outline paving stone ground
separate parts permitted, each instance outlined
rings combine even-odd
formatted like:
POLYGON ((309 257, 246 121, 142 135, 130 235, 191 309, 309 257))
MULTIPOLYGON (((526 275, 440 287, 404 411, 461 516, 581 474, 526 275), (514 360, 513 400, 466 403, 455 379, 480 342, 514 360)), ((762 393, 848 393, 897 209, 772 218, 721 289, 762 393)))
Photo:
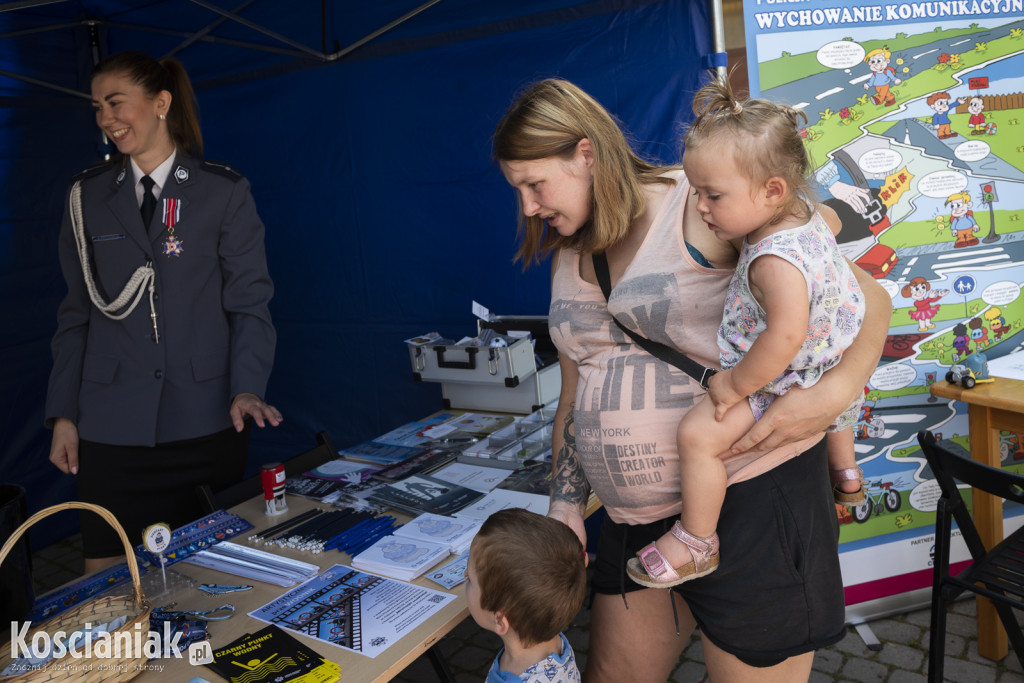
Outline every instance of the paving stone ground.
MULTIPOLYGON (((851 625, 841 642, 816 653, 810 683, 923 683, 927 678, 927 660, 929 633, 929 611, 924 609, 878 619, 868 624, 883 647, 870 650, 851 625)), ((956 602, 950 609, 946 639, 945 680, 960 683, 1024 683, 1024 673, 1013 652, 997 663, 978 654, 975 621, 975 601, 971 598, 956 602)), ((476 683, 484 680, 491 661, 502 645, 500 639, 492 633, 479 628, 472 619, 467 619, 439 641, 436 647, 458 683, 476 683)), ((81 575, 83 568, 79 536, 75 535, 33 553, 33 577, 38 595, 81 575)), ((675 683, 700 683, 708 680, 699 635, 693 634, 669 680, 675 683)), ((583 670, 589 651, 589 611, 585 606, 579 613, 567 633, 583 670)), ((440 680, 428 658, 422 656, 394 679, 399 683, 430 683, 440 680)))

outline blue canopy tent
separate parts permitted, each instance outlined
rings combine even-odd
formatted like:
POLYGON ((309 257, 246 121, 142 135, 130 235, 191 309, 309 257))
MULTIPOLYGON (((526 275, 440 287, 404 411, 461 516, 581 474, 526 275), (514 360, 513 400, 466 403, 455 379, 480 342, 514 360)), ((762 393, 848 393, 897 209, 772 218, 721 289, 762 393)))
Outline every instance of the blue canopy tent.
MULTIPOLYGON (((110 153, 91 117, 88 74, 95 59, 128 48, 181 59, 195 82, 208 158, 228 161, 247 175, 265 225, 269 265, 277 290, 271 306, 280 341, 267 398, 286 415, 283 426, 254 434, 250 465, 288 457, 311 445, 314 432, 325 428, 339 447, 362 441, 442 407, 438 385, 414 383, 403 339, 434 330, 455 338, 475 331, 471 299, 501 314, 545 314, 549 297, 548 270, 543 264, 524 273, 515 263, 516 197, 490 158, 490 134, 518 90, 540 77, 559 76, 580 84, 620 118, 644 155, 667 162, 679 159, 679 137, 710 54, 722 52, 711 36, 709 4, 688 0, 390 0, 372 3, 270 2, 242 0, 228 8, 202 0, 166 0, 147 3, 25 1, 0 3, 0 172, 4 200, 0 206, 0 277, 12 308, 1 337, 5 360, 0 378, 0 479, 26 486, 31 510, 75 497, 73 477, 61 475, 48 463, 49 433, 42 426, 51 334, 64 286, 56 260, 56 241, 68 178, 110 153)), ((37 546, 68 533, 67 525, 33 534, 37 546)))

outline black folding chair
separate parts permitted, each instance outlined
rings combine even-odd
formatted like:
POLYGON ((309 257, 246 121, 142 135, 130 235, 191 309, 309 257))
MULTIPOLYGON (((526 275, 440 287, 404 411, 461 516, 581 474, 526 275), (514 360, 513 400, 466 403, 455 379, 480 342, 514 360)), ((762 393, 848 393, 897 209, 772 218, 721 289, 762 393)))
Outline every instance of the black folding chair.
MULTIPOLYGON (((262 484, 260 476, 256 475, 215 493, 207 484, 199 485, 196 490, 206 513, 211 513, 219 509, 227 509, 259 495, 262 491, 262 484)), ((326 431, 321 431, 316 434, 316 446, 295 456, 284 462, 286 475, 293 476, 314 468, 338 457, 337 449, 335 449, 326 431)))
POLYGON ((943 681, 945 635, 947 606, 965 590, 989 598, 993 604, 1019 660, 1024 668, 1024 636, 1012 608, 1024 611, 1024 526, 991 549, 985 548, 955 480, 998 497, 1024 504, 1024 476, 985 465, 953 452, 948 447, 937 441, 930 431, 920 431, 918 440, 941 490, 936 512, 935 547, 931 610, 928 681, 943 681), (950 574, 949 561, 952 524, 955 519, 973 560, 965 570, 954 576, 950 574))

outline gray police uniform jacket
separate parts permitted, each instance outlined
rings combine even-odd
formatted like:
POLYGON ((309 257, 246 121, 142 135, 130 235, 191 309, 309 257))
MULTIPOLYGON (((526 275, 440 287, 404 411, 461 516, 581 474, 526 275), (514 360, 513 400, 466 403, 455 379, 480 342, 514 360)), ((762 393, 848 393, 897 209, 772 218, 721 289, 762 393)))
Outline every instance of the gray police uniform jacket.
POLYGON ((55 418, 65 417, 76 423, 80 438, 110 445, 147 446, 212 434, 230 427, 230 398, 245 391, 264 397, 277 341, 268 308, 274 289, 266 265, 263 225, 258 216, 247 179, 230 166, 191 159, 179 151, 161 193, 151 225, 144 227, 135 193, 132 169, 125 158, 79 173, 85 239, 90 249, 96 285, 104 302, 113 301, 138 266, 151 262, 155 272, 154 305, 159 338, 156 342, 147 293, 132 313, 122 320, 111 320, 94 306, 87 291, 71 225, 69 191, 59 241, 60 264, 69 291, 58 311, 58 328, 52 342, 53 366, 49 382, 45 416, 49 427, 55 418), (180 208, 174 234, 182 242, 180 255, 163 253, 168 234, 163 211, 176 199, 180 208))

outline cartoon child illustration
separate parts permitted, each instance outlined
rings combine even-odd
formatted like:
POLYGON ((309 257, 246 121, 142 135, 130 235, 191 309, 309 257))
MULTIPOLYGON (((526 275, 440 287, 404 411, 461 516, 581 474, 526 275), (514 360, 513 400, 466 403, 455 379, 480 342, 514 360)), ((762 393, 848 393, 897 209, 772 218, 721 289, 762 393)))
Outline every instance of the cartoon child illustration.
POLYGON ((980 231, 980 227, 973 217, 972 204, 969 193, 962 191, 950 195, 945 203, 950 209, 951 214, 950 221, 950 229, 955 239, 954 248, 961 248, 976 245, 980 241, 972 234, 980 231))
POLYGON ((951 95, 946 92, 936 92, 929 96, 926 101, 927 105, 932 108, 935 112, 932 117, 932 125, 936 130, 938 139, 945 139, 958 136, 958 134, 952 131, 949 115, 951 95))
POLYGON ((962 323, 957 323, 953 329, 954 338, 953 343, 954 349, 953 360, 957 361, 964 358, 972 352, 969 347, 970 341, 968 334, 967 326, 962 323))
POLYGON ((975 317, 970 320, 968 324, 971 330, 970 336, 975 345, 975 351, 980 351, 989 345, 988 332, 984 327, 981 319, 975 317))
POLYGON ((868 64, 871 71, 871 75, 864 85, 865 90, 869 90, 873 86, 876 94, 871 98, 876 105, 890 106, 895 103, 895 97, 890 91, 890 85, 899 85, 902 81, 897 77, 894 69, 890 67, 891 53, 887 48, 883 47, 872 50, 866 54, 864 61, 868 64))
POLYGON ((985 124, 986 118, 982 112, 984 108, 984 103, 981 97, 971 97, 967 107, 968 111, 971 115, 968 122, 972 135, 980 135, 985 134, 986 125, 985 124))
POLYGON ((1001 309, 997 307, 990 307, 984 314, 984 319, 988 322, 994 341, 999 341, 1007 331, 1007 324, 1001 313, 1001 309))
POLYGON ((945 289, 937 289, 929 294, 931 287, 930 283, 924 277, 915 277, 901 289, 903 296, 914 300, 915 311, 910 312, 910 317, 919 323, 919 331, 923 332, 936 326, 930 322, 940 309, 941 305, 935 302, 950 292, 945 289))

